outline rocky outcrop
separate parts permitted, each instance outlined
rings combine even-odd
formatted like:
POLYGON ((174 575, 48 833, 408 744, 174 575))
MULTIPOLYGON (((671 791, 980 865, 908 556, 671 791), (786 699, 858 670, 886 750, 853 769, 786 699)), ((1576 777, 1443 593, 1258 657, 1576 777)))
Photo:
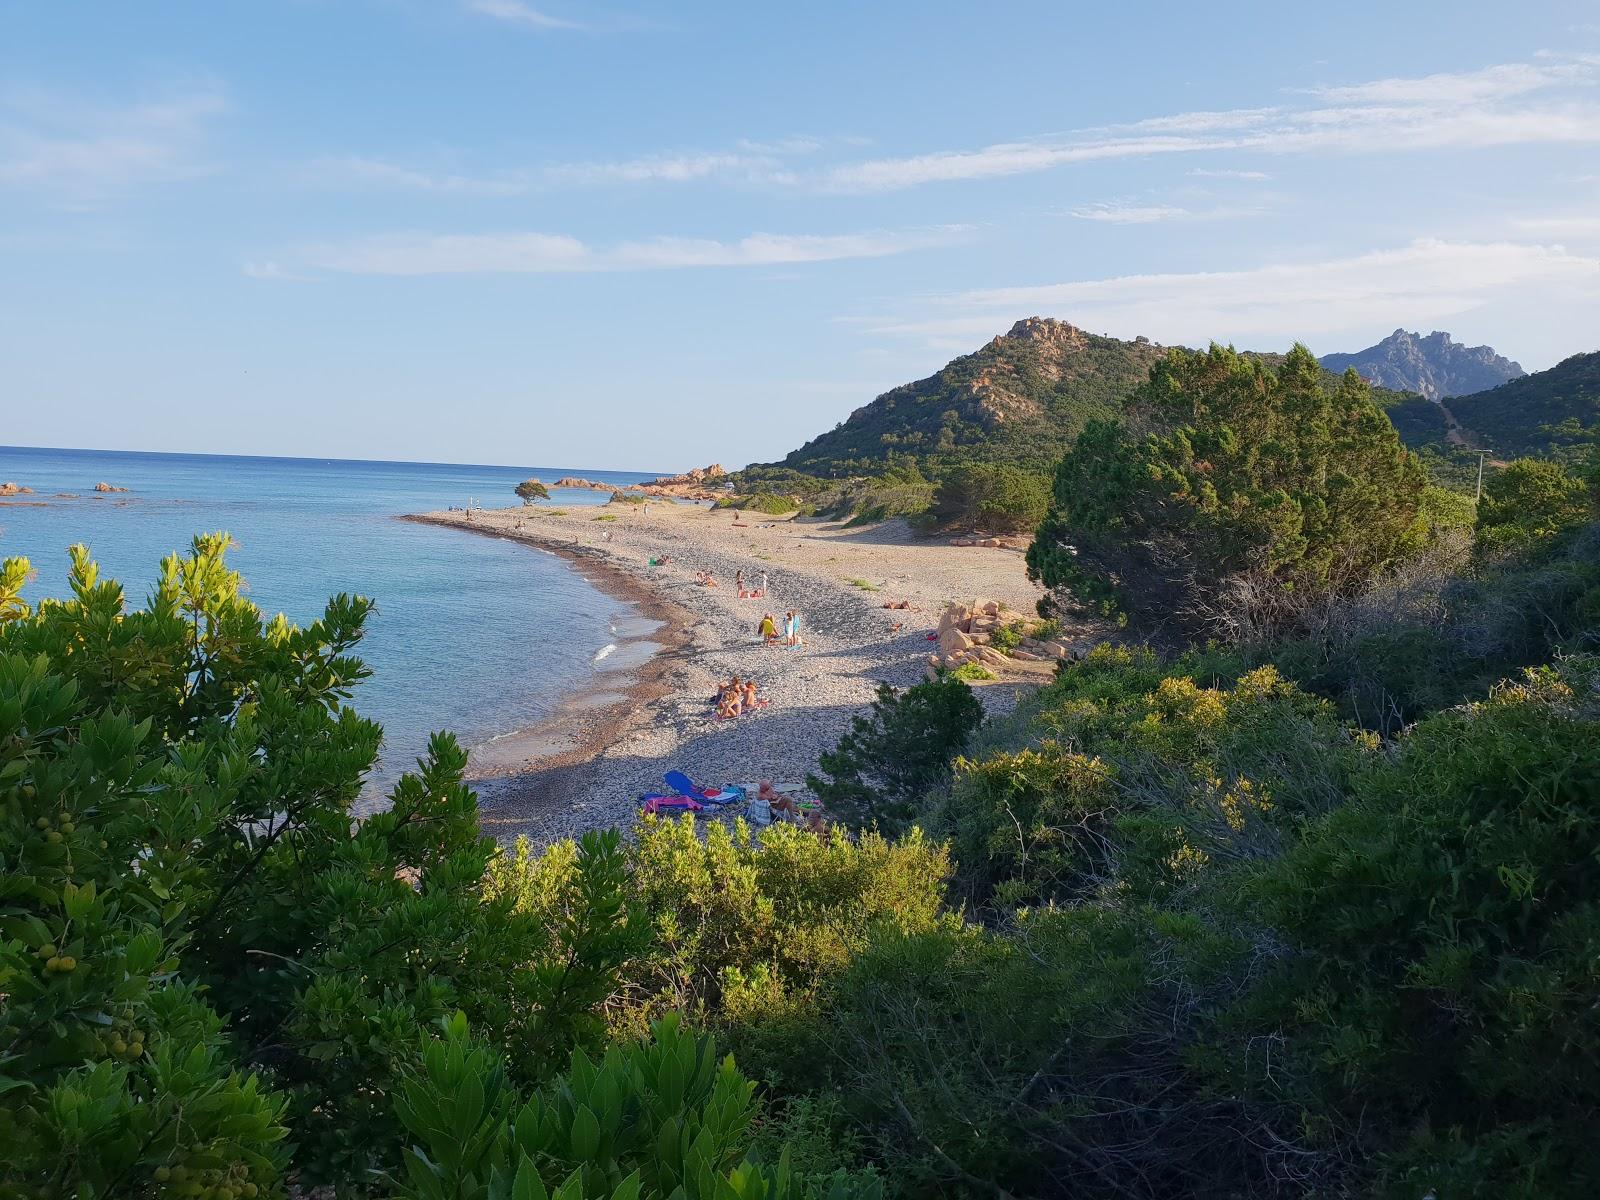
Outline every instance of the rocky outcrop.
POLYGON ((695 468, 679 475, 663 476, 643 485, 630 485, 630 490, 636 490, 651 496, 680 499, 713 500, 720 498, 725 491, 715 486, 729 474, 720 464, 713 463, 703 468, 695 468))
POLYGON ((107 482, 102 481, 94 485, 93 491, 104 494, 113 493, 125 493, 129 491, 128 488, 113 485, 107 482))
POLYGON ((569 476, 557 480, 549 486, 557 488, 598 490, 610 492, 616 490, 616 485, 593 481, 578 477, 569 476))
POLYGON ((1320 361, 1327 370, 1341 372, 1352 367, 1372 384, 1398 391, 1414 392, 1436 402, 1454 396, 1466 395, 1492 388, 1527 374, 1519 364, 1506 358, 1487 345, 1469 347, 1454 341, 1448 333, 1435 331, 1425 336, 1397 328, 1388 338, 1358 353, 1326 355, 1320 361))
POLYGON ((10 481, 0 483, 0 497, 33 494, 33 489, 10 481))
POLYGON ((1063 640, 1043 640, 1015 631, 1020 617, 995 600, 976 600, 970 604, 952 603, 945 608, 935 632, 937 650, 928 658, 927 675, 931 679, 941 671, 955 669, 970 662, 990 669, 999 670, 1021 663, 1058 661, 1069 657, 1070 649, 1063 640), (994 644, 996 631, 1004 628, 1014 632, 1007 640, 1005 650, 994 644))

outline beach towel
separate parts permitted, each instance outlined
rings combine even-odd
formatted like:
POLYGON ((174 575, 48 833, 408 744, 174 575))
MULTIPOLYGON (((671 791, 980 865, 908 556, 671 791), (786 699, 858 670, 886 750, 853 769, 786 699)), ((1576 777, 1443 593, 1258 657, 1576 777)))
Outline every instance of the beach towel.
POLYGON ((698 784, 681 771, 671 770, 664 774, 665 783, 685 796, 711 804, 724 805, 736 803, 744 799, 745 792, 742 787, 735 785, 711 788, 698 784))

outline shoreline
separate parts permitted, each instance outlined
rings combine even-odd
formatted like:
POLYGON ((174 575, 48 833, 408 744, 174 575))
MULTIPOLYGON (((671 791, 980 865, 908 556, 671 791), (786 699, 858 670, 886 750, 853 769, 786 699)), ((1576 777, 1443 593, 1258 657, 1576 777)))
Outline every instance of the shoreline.
POLYGON ((656 647, 638 663, 618 663, 604 670, 620 676, 618 687, 599 693, 599 702, 571 705, 528 727, 513 729, 470 748, 467 779, 484 797, 513 780, 541 771, 560 770, 589 760, 624 734, 669 687, 670 654, 686 645, 694 614, 673 603, 591 548, 485 527, 431 513, 401 515, 399 520, 456 529, 524 544, 535 551, 552 554, 585 573, 584 578, 605 595, 625 603, 657 628, 616 642, 619 652, 627 645, 652 644, 656 647))
MULTIPOLYGON (((654 501, 645 505, 535 506, 405 515, 404 520, 512 540, 565 559, 605 593, 626 603, 660 627, 629 642, 654 641, 661 648, 639 663, 619 668, 620 681, 571 698, 546 720, 474 750, 468 778, 479 793, 482 827, 504 844, 524 835, 537 846, 599 828, 633 826, 640 792, 662 787, 662 771, 675 766, 704 783, 753 785, 764 778, 787 790, 803 790, 805 777, 872 700, 879 681, 902 688, 923 678, 931 645, 926 639, 946 601, 998 598, 1020 615, 1030 615, 1040 590, 1026 579, 1021 553, 963 546, 915 536, 900 521, 856 529, 820 522, 737 516, 729 511, 654 501), (769 706, 737 720, 717 720, 709 703, 717 682, 732 675, 758 679, 769 706), (754 631, 762 614, 800 612, 805 646, 765 647, 754 631), (771 578, 767 596, 739 599, 733 575, 742 569, 751 587, 764 574, 771 578), (697 584, 700 571, 717 577, 717 588, 697 584), (911 609, 886 609, 885 601, 909 601, 911 609)), ((1023 669, 975 689, 990 710, 1009 710, 1018 695, 1050 677, 1047 671, 1023 669)), ((708 809, 701 818, 730 820, 739 814, 708 809)))

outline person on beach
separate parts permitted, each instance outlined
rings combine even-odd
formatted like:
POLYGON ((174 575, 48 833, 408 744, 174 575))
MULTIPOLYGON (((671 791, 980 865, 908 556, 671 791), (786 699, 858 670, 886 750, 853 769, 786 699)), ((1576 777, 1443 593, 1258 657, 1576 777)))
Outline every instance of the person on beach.
POLYGON ((764 570, 761 574, 761 595, 765 597, 768 587, 768 574, 764 570))
POLYGON ((785 639, 787 644, 793 648, 803 644, 800 632, 800 620, 796 611, 791 610, 786 614, 785 625, 785 639))
POLYGON ((746 592, 744 577, 741 569, 736 570, 736 584, 737 594, 739 598, 745 598, 746 592))
POLYGON ((745 681, 742 697, 742 703, 744 710, 749 711, 766 706, 767 701, 758 699, 758 684, 752 679, 745 681))
POLYGON ((776 623, 771 612, 764 614, 758 627, 758 632, 765 644, 772 645, 777 642, 778 634, 776 623))

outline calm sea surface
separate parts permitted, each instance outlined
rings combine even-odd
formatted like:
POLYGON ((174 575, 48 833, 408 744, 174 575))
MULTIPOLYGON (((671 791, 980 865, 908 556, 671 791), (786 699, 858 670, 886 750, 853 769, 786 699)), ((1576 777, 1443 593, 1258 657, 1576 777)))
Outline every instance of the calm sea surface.
MULTIPOLYGON (((552 714, 562 694, 591 680, 599 656, 632 611, 594 588, 568 562, 508 541, 396 520, 398 514, 474 504, 496 507, 516 502, 510 489, 523 478, 574 475, 624 485, 651 476, 592 470, 133 453, 0 447, 0 478, 34 488, 35 494, 0 503, 0 557, 28 556, 37 574, 27 598, 67 595, 67 545, 85 542, 107 576, 123 582, 131 604, 143 604, 165 553, 186 550, 194 533, 226 529, 239 544, 230 559, 247 580, 250 598, 269 615, 280 611, 302 624, 318 616, 328 596, 343 591, 368 595, 378 604, 360 653, 376 673, 356 694, 357 710, 383 724, 387 736, 376 784, 383 788, 422 751, 431 730, 452 729, 468 746, 535 723, 552 714), (131 491, 99 497, 91 489, 102 480, 131 491)), ((555 497, 564 507, 604 502, 605 492, 560 492, 555 497)))

